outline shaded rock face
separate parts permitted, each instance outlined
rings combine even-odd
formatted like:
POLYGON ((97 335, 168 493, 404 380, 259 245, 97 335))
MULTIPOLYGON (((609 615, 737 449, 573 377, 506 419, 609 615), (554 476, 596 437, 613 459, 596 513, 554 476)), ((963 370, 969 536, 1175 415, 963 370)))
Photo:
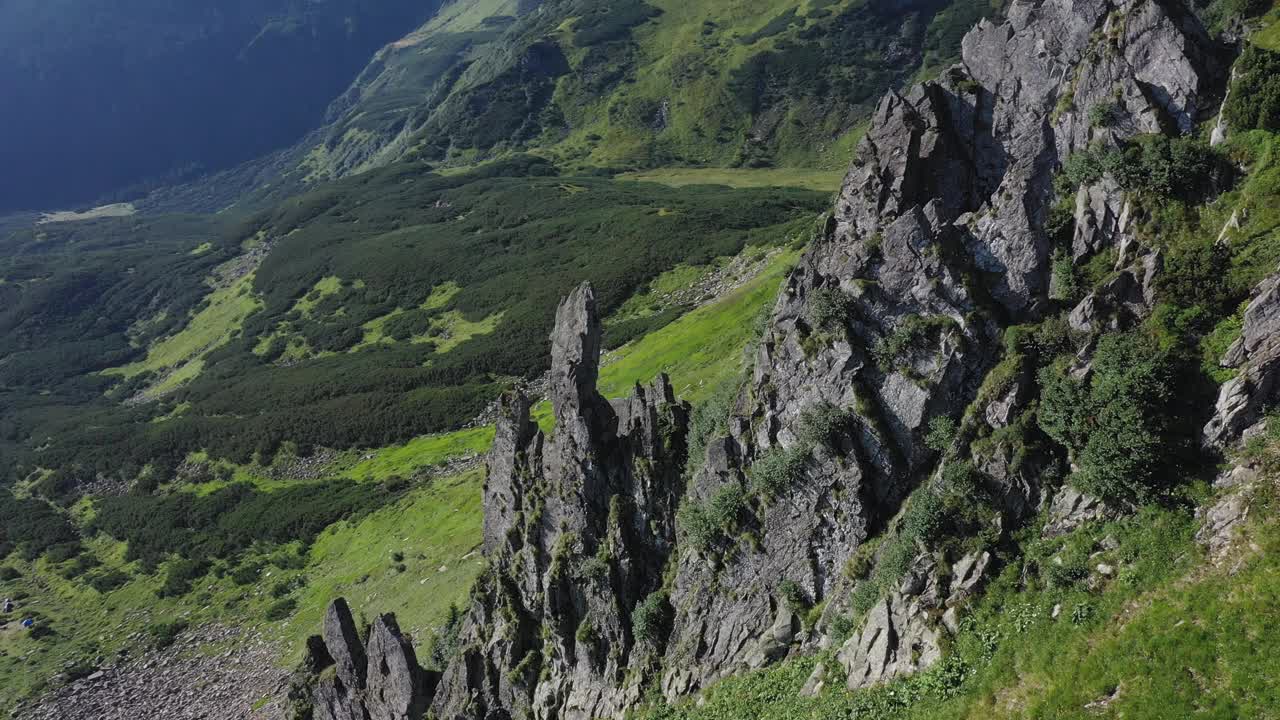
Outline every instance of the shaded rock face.
POLYGON ((1231 345, 1221 362, 1222 367, 1238 369, 1239 375, 1222 385, 1213 416, 1203 430, 1203 441, 1207 446, 1221 449, 1236 441, 1246 429, 1258 422, 1267 408, 1280 401, 1280 272, 1260 284, 1246 310, 1241 337, 1231 345))
POLYGON ((529 400, 518 394, 503 399, 485 490, 484 552, 490 567, 478 582, 459 640, 462 652, 445 673, 432 709, 438 718, 592 718, 616 716, 640 700, 640 682, 660 651, 662 638, 636 638, 631 616, 636 606, 661 586, 664 566, 675 545, 675 507, 682 494, 688 407, 677 401, 665 376, 614 406, 595 391, 602 331, 592 289, 584 284, 560 305, 552 340, 551 401, 556 414, 556 430, 548 439, 529 418, 529 400))
POLYGON ((349 607, 344 599, 338 598, 327 608, 323 629, 323 647, 332 663, 333 674, 321 674, 313 689, 313 717, 317 720, 418 720, 426 710, 439 675, 425 671, 418 664, 412 643, 402 634, 393 615, 382 615, 370 626, 367 646, 362 641, 349 607))
MULTIPOLYGON (((1186 131, 1217 109, 1224 77, 1220 52, 1194 19, 1168 3, 1145 0, 1047 0, 1013 4, 1003 25, 983 21, 963 41, 963 61, 934 81, 885 96, 876 110, 823 237, 815 242, 784 286, 757 354, 753 378, 737 405, 728 436, 713 441, 689 489, 689 501, 702 503, 730 484, 750 488, 750 468, 758 459, 783 450, 801 453, 799 478, 775 498, 759 503, 747 529, 756 540, 681 552, 672 591, 675 622, 662 680, 664 693, 671 700, 759 662, 762 641, 776 657, 820 642, 802 631, 792 634, 790 648, 777 648, 787 609, 777 584, 789 579, 815 603, 844 596, 842 571, 859 545, 895 515, 903 498, 929 476, 938 457, 922 441, 931 418, 957 418, 973 402, 999 351, 1000 327, 1036 319, 1049 307, 1052 245, 1047 227, 1054 198, 1053 178, 1070 154, 1095 144, 1112 145, 1141 132, 1186 131), (806 413, 831 405, 849 417, 834 444, 805 443, 806 413), (1089 111, 1106 102, 1109 122, 1092 123, 1089 111)), ((1086 333, 1127 326, 1150 313, 1160 258, 1137 243, 1122 190, 1106 177, 1095 187, 1080 188, 1067 258, 1081 265, 1100 253, 1115 251, 1117 278, 1082 303, 1071 319, 1086 333)), ((845 653, 850 686, 874 683, 931 663, 932 618, 902 595, 887 597, 845 653), (917 643, 905 664, 889 656, 917 643)), ((1014 520, 1041 506, 1040 464, 1016 460, 1012 447, 988 446, 974 462, 1014 520)), ((979 409, 981 420, 994 429, 1012 424, 1030 401, 1029 378, 1022 376, 979 409)))

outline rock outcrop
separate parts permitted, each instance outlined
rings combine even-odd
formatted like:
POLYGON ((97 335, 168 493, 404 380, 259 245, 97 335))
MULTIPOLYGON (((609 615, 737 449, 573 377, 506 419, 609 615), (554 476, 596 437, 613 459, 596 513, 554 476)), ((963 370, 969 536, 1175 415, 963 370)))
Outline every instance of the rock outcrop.
MULTIPOLYGON (((681 554, 671 596, 677 615, 663 681, 665 696, 673 699, 753 664, 763 637, 776 645, 779 616, 788 612, 777 581, 794 582, 812 603, 838 607, 849 589, 842 572, 859 545, 894 516, 902 500, 929 475, 938 455, 924 444, 924 434, 934 417, 958 418, 973 401, 999 353, 999 327, 1039 318, 1050 305, 1052 240, 1047 229, 1056 173, 1072 153, 1096 144, 1113 146, 1138 133, 1189 131, 1219 106, 1224 67, 1218 50, 1191 15, 1151 0, 1049 0, 1011 5, 1005 23, 982 22, 963 41, 963 61, 936 80, 884 97, 875 112, 827 227, 786 283, 759 349, 751 385, 740 399, 728 437, 714 441, 689 491, 689 502, 705 502, 735 485, 750 493, 754 465, 785 452, 793 470, 787 488, 757 503, 743 523, 751 542, 727 540, 724 546, 681 554), (833 407, 847 419, 825 444, 806 441, 814 413, 833 407), (1091 121, 1091 109, 1106 104, 1107 123, 1091 121)), ((1135 323, 1149 312, 1161 258, 1139 245, 1122 190, 1105 176, 1096 186, 1079 189, 1070 259, 1080 265, 1104 251, 1115 251, 1118 277, 1082 303, 1072 318, 1082 332, 1094 333, 1135 323)), ((850 686, 866 685, 926 666, 935 658, 933 619, 900 591, 884 598, 843 652, 850 686)), ((1026 463, 1014 449, 994 442, 975 452, 975 463, 1011 518, 1023 517, 1041 503, 1040 464, 1026 463)), ((978 409, 992 429, 1012 425, 1030 398, 1016 374, 978 409)), ((818 643, 821 638, 799 631, 778 655, 818 643)))
POLYGON ((644 673, 661 652, 664 637, 652 630, 639 637, 632 617, 636 607, 661 587, 664 566, 675 545, 675 507, 682 494, 688 407, 677 401, 665 376, 614 406, 595 391, 601 342, 601 325, 591 287, 581 286, 560 305, 553 336, 550 398, 556 415, 556 431, 548 438, 530 419, 528 399, 518 394, 504 398, 485 488, 484 552, 489 568, 479 580, 459 640, 462 651, 446 672, 432 709, 439 719, 515 717, 587 719, 616 716, 639 700, 644 673))
POLYGON ((325 613, 322 640, 323 653, 312 661, 312 672, 321 672, 313 691, 313 717, 317 720, 418 720, 426 710, 439 676, 419 667, 412 642, 402 634, 393 615, 384 615, 377 618, 368 630, 368 642, 363 642, 346 600, 339 598, 331 602, 325 613))
POLYGON ((1206 445, 1221 449, 1238 439, 1245 430, 1260 419, 1265 409, 1280 401, 1280 272, 1260 284, 1245 312, 1241 335, 1230 347, 1221 362, 1222 367, 1238 370, 1238 374, 1221 387, 1214 414, 1204 429, 1203 438, 1206 445))

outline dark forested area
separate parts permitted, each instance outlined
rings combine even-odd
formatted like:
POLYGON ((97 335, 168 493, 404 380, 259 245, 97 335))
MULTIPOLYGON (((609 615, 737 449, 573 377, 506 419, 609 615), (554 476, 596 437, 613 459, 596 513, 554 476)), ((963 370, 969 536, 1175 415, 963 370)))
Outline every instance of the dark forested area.
POLYGON ((39 226, 4 240, 14 250, 0 262, 5 311, 0 311, 0 390, 9 406, 0 423, 7 475, 17 480, 37 468, 58 469, 38 484, 43 493, 58 498, 100 474, 129 480, 148 464, 164 473, 196 449, 239 462, 270 455, 286 440, 305 447, 371 447, 458 426, 479 412, 511 378, 537 375, 545 366, 555 305, 571 287, 590 278, 607 312, 655 276, 680 263, 699 264, 786 233, 780 226, 821 211, 822 195, 802 190, 695 187, 679 189, 600 178, 565 178, 542 160, 519 158, 464 175, 440 176, 417 164, 397 165, 326 186, 250 218, 215 220, 177 217, 39 226), (210 288, 202 279, 237 255, 251 238, 270 247, 252 280, 261 305, 225 343, 205 355, 203 370, 193 381, 149 403, 124 402, 157 378, 147 372, 128 380, 98 373, 145 356, 148 343, 184 327, 210 288), (472 322, 483 329, 467 341, 447 343, 451 324, 472 322), (377 323, 386 323, 383 342, 368 341, 377 323), (424 302, 441 288, 453 288, 428 306, 424 302), (334 281, 330 292, 315 289, 326 277, 334 281))

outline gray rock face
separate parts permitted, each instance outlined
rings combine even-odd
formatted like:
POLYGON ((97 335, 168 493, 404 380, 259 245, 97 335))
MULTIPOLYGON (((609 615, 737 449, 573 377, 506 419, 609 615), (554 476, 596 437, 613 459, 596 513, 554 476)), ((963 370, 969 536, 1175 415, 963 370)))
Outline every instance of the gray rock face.
POLYGON ((1078 333, 1095 334, 1107 331, 1127 330, 1140 322, 1149 315, 1155 301, 1155 279, 1162 267, 1162 257, 1157 251, 1145 255, 1132 267, 1123 270, 1086 297, 1073 309, 1068 318, 1069 326, 1078 333))
POLYGON ((431 710, 438 718, 592 718, 616 716, 639 700, 644 672, 661 651, 666 637, 636 638, 631 621, 634 608, 660 587, 663 569, 675 543, 675 508, 682 493, 688 407, 677 401, 666 377, 640 388, 616 409, 595 391, 602 331, 592 289, 584 284, 560 305, 552 340, 551 401, 556 413, 556 430, 549 439, 530 421, 528 400, 518 395, 503 400, 485 488, 485 555, 490 566, 477 585, 460 637, 461 653, 445 673, 431 710))
POLYGON ((847 688, 854 690, 878 684, 899 676, 910 674, 929 667, 941 658, 938 632, 925 617, 925 612, 919 602, 906 598, 899 593, 894 593, 888 598, 882 599, 871 611, 861 632, 849 640, 838 654, 838 659, 848 673, 847 688))
POLYGON ((426 710, 439 675, 423 670, 418 664, 412 643, 401 632, 393 615, 382 615, 371 625, 367 647, 362 640, 345 599, 337 598, 327 608, 324 622, 323 645, 333 663, 333 674, 321 673, 313 689, 312 700, 314 720, 418 720, 426 710))
MULTIPOLYGON (((839 196, 834 218, 787 281, 757 355, 751 386, 740 399, 728 437, 713 442, 688 496, 701 503, 728 484, 747 486, 752 463, 782 449, 802 452, 800 479, 746 521, 754 541, 681 553, 671 599, 677 614, 662 687, 670 699, 760 661, 761 639, 775 637, 778 580, 792 580, 817 603, 847 591, 841 571, 869 531, 894 515, 903 497, 928 476, 936 457, 922 442, 928 422, 937 415, 957 418, 972 401, 998 353, 997 327, 1038 317, 1049 301, 1050 241, 1046 229, 1055 173, 1070 154, 1095 142, 1112 145, 1129 136, 1168 127, 1188 129, 1216 108, 1223 74, 1216 49, 1193 19, 1151 0, 1049 0, 1011 5, 1005 24, 982 23, 963 40, 963 61, 937 80, 885 96, 877 108, 839 196), (836 406, 851 418, 837 443, 811 449, 805 442, 805 415, 820 406, 836 406), (1114 103, 1104 127, 1089 121, 1092 106, 1114 103)), ((1090 332, 1135 322, 1148 312, 1160 258, 1137 246, 1119 187, 1106 178, 1095 187, 1082 189, 1077 201, 1076 263, 1115 247, 1119 277, 1081 306, 1073 321, 1090 332)), ((854 687, 912 670, 929 654, 931 627, 904 596, 892 596, 843 653, 854 687)), ((988 443, 973 459, 1015 519, 1039 506, 1041 458, 1023 460, 1015 447, 988 443)), ((979 410, 991 428, 1008 426, 1028 401, 1026 385, 1014 382, 979 410)), ((794 638, 791 651, 817 642, 801 633, 794 638)), ((1075 507, 1067 523, 1090 508, 1075 507)))
POLYGON ((1065 486, 1053 497, 1048 510, 1048 519, 1043 531, 1044 535, 1051 537, 1068 533, 1087 523, 1105 519, 1114 514, 1114 508, 1110 508, 1100 499, 1083 493, 1069 486, 1065 486))
POLYGON ((393 615, 384 615, 377 618, 371 628, 368 646, 367 686, 365 696, 365 704, 370 720, 416 720, 425 712, 430 698, 424 671, 419 667, 413 646, 401 633, 393 615))
POLYGON ((1240 374, 1221 387, 1214 414, 1203 430, 1203 441, 1207 446, 1221 449, 1238 440, 1244 430, 1257 422, 1267 407, 1280 400, 1280 272, 1260 284, 1246 310, 1241 336, 1228 350, 1221 362, 1222 367, 1238 369, 1240 374))
POLYGON ((367 657, 350 609, 344 598, 337 598, 331 602, 326 611, 323 628, 323 638, 325 647, 334 662, 336 675, 346 688, 355 691, 364 690, 366 679, 367 657))

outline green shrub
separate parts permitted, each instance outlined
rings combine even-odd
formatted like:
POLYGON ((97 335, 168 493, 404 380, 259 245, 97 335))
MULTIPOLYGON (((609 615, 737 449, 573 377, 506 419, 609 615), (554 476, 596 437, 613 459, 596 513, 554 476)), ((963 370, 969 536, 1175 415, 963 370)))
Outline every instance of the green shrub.
POLYGON ((891 372, 900 369, 908 363, 912 356, 938 341, 942 333, 957 328, 957 323, 953 318, 946 316, 938 316, 926 317, 912 314, 902 318, 889 335, 878 342, 873 350, 873 356, 882 372, 891 372))
POLYGON ((50 563, 57 564, 63 563, 75 558, 83 552, 83 548, 78 541, 62 543, 49 547, 46 552, 46 557, 50 563))
POLYGON ((587 614, 581 619, 575 632, 575 639, 580 644, 587 645, 594 644, 598 637, 590 614, 587 614))
POLYGON ((931 419, 928 426, 928 431, 925 437, 925 445, 936 452, 943 453, 949 449, 954 441, 958 429, 955 420, 946 416, 938 416, 931 419))
MULTIPOLYGON (((1233 131, 1256 129, 1280 131, 1280 53, 1271 52, 1246 41, 1244 50, 1235 66, 1236 79, 1223 112, 1229 127, 1233 131)), ((1254 0, 1260 4, 1264 4, 1263 0, 1254 0)))
POLYGON ((687 472, 691 474, 701 467, 705 455, 708 442, 717 435, 727 433, 727 420, 732 413, 738 390, 739 379, 729 382, 725 382, 715 389, 707 399, 694 407, 690 417, 688 439, 688 455, 687 472))
POLYGON ((1072 484, 1084 491, 1109 500, 1142 500, 1148 496, 1164 460, 1169 456, 1167 407, 1171 396, 1172 365, 1169 355, 1144 334, 1107 335, 1100 341, 1093 359, 1093 372, 1086 382, 1069 376, 1069 362, 1066 358, 1041 372, 1042 401, 1038 417, 1041 430, 1068 449, 1080 470, 1071 477, 1072 484))
POLYGON ((1067 160, 1055 182, 1058 195, 1064 197, 1074 195, 1078 186, 1093 184, 1109 173, 1124 190, 1147 193, 1160 198, 1173 198, 1195 201, 1207 196, 1227 170, 1225 159, 1204 141, 1194 137, 1169 138, 1163 135, 1138 136, 1118 149, 1092 148, 1075 153, 1067 160))
POLYGON ((383 330, 386 335, 398 341, 403 341, 414 337, 426 335, 431 328, 433 318, 438 311, 414 309, 403 312, 391 317, 384 323, 383 330))
POLYGON ((443 670, 452 659, 458 647, 458 639, 463 625, 464 615, 455 602, 450 604, 444 624, 434 632, 428 646, 428 656, 434 668, 443 670))
POLYGON ((194 582, 205 575, 211 564, 205 559, 180 559, 170 562, 163 585, 157 592, 158 597, 180 597, 187 594, 191 589, 194 582))
POLYGON ((803 444, 810 446, 820 445, 833 449, 838 449, 841 440, 852 428, 856 415, 829 402, 824 401, 803 411, 801 417, 799 436, 803 444))
POLYGON ((1090 108, 1088 117, 1091 126, 1096 128, 1109 126, 1114 121, 1121 111, 1120 106, 1114 102, 1102 102, 1090 108))
POLYGON ((297 578, 278 581, 271 587, 270 592, 271 597, 279 599, 288 595, 297 587, 301 586, 305 582, 297 578))
POLYGON ((812 608, 813 603, 807 592, 796 582, 790 579, 785 579, 778 586, 779 594, 790 611, 797 614, 803 614, 812 608))
POLYGON ((753 491, 764 496, 776 497, 784 493, 803 479, 805 464, 810 452, 807 446, 802 445, 789 449, 778 447, 773 448, 755 460, 748 472, 753 491))
POLYGON ((240 586, 249 585, 257 582, 263 568, 260 563, 252 562, 246 562, 239 566, 232 572, 230 577, 235 584, 240 586))
POLYGON ((17 569, 10 566, 4 566, 0 568, 0 582, 10 582, 23 576, 17 569))
POLYGON ((101 565, 101 561, 91 554, 84 552, 75 557, 71 563, 59 571, 60 576, 66 579, 73 579, 79 577, 95 567, 101 565))
POLYGON ((710 499, 707 506, 707 517, 713 523, 724 533, 728 534, 735 527, 742 514, 747 507, 747 498, 746 493, 742 487, 736 483, 729 483, 714 494, 710 499))
POLYGON ((687 538, 694 547, 704 549, 732 533, 737 527, 741 516, 748 506, 746 491, 738 483, 728 483, 717 491, 703 504, 687 500, 681 506, 677 514, 677 522, 684 530, 687 538))
POLYGON ((634 608, 632 615, 632 623, 633 633, 637 641, 661 644, 669 634, 673 617, 673 610, 670 604, 668 594, 662 589, 649 594, 641 603, 634 608))
POLYGON ((1057 297, 1069 302, 1077 301, 1080 297, 1080 291, 1076 276, 1074 263, 1070 255, 1062 250, 1054 254, 1052 265, 1052 276, 1057 292, 1057 297))
POLYGON ((275 622, 282 621, 290 617, 296 608, 297 604, 296 600, 289 598, 285 598, 274 603, 268 607, 264 615, 265 620, 275 622))
POLYGON ((130 581, 130 576, 126 573, 119 570, 109 570, 104 572, 95 573, 88 578, 88 584, 99 593, 107 593, 122 587, 130 581))
POLYGON ((813 327, 825 330, 837 330, 843 328, 853 307, 853 302, 851 298, 838 288, 825 287, 816 290, 810 295, 807 311, 808 318, 813 327))
POLYGON ((183 620, 174 620, 174 621, 155 623, 148 626, 146 630, 151 639, 151 646, 156 649, 163 649, 169 647, 176 641, 177 637, 189 627, 188 623, 183 620))
MULTIPOLYGON (((299 570, 306 567, 307 559, 304 547, 300 547, 294 552, 283 550, 272 555, 269 560, 270 564, 280 569, 287 570, 299 570)), ((382 489, 387 492, 396 494, 408 488, 393 488, 389 486, 390 479, 382 484, 382 489)))

